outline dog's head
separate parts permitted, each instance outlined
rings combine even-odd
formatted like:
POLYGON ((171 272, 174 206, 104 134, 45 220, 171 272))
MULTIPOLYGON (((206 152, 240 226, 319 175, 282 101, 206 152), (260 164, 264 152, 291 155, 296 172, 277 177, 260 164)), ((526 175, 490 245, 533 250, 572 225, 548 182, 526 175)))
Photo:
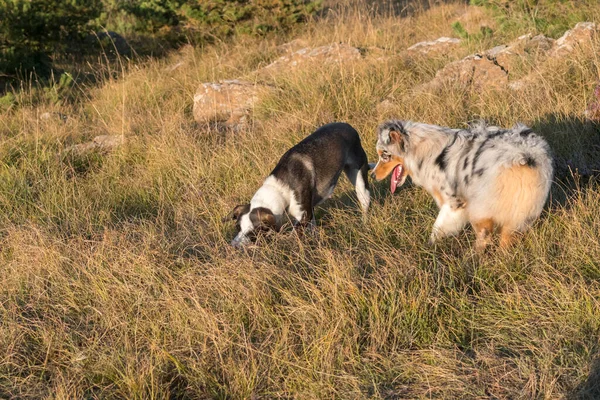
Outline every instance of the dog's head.
POLYGON ((404 164, 404 160, 409 146, 408 139, 408 134, 403 125, 403 121, 392 120, 384 123, 378 127, 378 138, 376 147, 379 157, 378 161, 371 174, 378 180, 382 180, 392 173, 391 190, 393 192, 405 182, 408 172, 404 164))
POLYGON ((250 204, 236 206, 228 215, 224 220, 235 220, 239 231, 230 244, 236 247, 250 244, 252 240, 258 233, 273 230, 278 230, 276 219, 272 211, 263 207, 258 207, 251 209, 250 204))

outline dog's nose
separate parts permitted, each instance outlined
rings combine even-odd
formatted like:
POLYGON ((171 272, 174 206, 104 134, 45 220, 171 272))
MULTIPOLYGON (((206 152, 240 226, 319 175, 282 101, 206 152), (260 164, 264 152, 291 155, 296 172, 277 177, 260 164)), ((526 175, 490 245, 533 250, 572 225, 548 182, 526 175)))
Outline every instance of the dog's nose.
POLYGON ((251 241, 247 236, 238 234, 230 243, 233 247, 238 248, 239 248, 243 247, 251 242, 251 241))

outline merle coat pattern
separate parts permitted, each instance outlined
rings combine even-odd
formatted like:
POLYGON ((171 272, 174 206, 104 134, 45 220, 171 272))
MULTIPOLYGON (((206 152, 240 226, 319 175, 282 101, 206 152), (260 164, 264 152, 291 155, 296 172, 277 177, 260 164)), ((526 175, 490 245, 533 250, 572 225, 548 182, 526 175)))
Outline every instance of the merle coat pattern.
POLYGON ((489 240, 489 235, 496 227, 501 229, 501 245, 506 246, 512 242, 516 233, 525 231, 541 213, 549 192, 553 173, 552 160, 549 147, 545 140, 526 126, 519 124, 510 129, 504 129, 481 122, 468 129, 456 129, 407 121, 392 120, 384 123, 378 129, 377 151, 379 155, 379 161, 373 172, 377 179, 383 179, 396 168, 400 170, 394 174, 400 186, 409 175, 416 185, 424 187, 434 198, 440 210, 430 237, 432 243, 447 235, 456 233, 470 221, 477 234, 476 247, 484 248, 489 240))

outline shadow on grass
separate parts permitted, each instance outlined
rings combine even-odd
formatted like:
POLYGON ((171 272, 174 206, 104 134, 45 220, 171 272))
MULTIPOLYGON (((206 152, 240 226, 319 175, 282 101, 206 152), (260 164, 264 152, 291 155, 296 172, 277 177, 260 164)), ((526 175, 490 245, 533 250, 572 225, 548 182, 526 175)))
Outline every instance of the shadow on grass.
POLYGON ((553 152, 555 169, 554 178, 549 205, 550 210, 559 207, 568 207, 569 200, 588 189, 600 174, 600 125, 592 121, 580 117, 572 116, 567 117, 550 114, 532 126, 534 130, 544 136, 548 142, 553 152))
MULTIPOLYGON (((570 208, 571 200, 591 189, 600 176, 600 124, 580 117, 572 116, 565 117, 550 114, 533 126, 534 130, 540 133, 547 139, 554 154, 555 164, 555 171, 554 184, 551 190, 551 198, 548 205, 550 211, 557 208, 570 208)), ((585 381, 574 388, 567 398, 584 400, 600 399, 600 356, 590 360, 590 371, 585 381)))
POLYGON ((586 380, 576 387, 573 391, 567 398, 582 400, 587 400, 600 399, 600 357, 595 358, 591 363, 590 371, 586 380))

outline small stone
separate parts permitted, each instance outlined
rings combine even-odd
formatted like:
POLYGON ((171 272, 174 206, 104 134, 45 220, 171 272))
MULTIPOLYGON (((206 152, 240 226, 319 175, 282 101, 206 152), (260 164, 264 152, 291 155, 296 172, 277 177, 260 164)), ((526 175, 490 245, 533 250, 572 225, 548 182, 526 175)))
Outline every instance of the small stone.
POLYGON ((94 137, 92 141, 71 146, 65 149, 65 151, 73 154, 82 155, 95 151, 102 152, 109 152, 119 147, 125 143, 125 137, 122 135, 102 135, 94 137))

